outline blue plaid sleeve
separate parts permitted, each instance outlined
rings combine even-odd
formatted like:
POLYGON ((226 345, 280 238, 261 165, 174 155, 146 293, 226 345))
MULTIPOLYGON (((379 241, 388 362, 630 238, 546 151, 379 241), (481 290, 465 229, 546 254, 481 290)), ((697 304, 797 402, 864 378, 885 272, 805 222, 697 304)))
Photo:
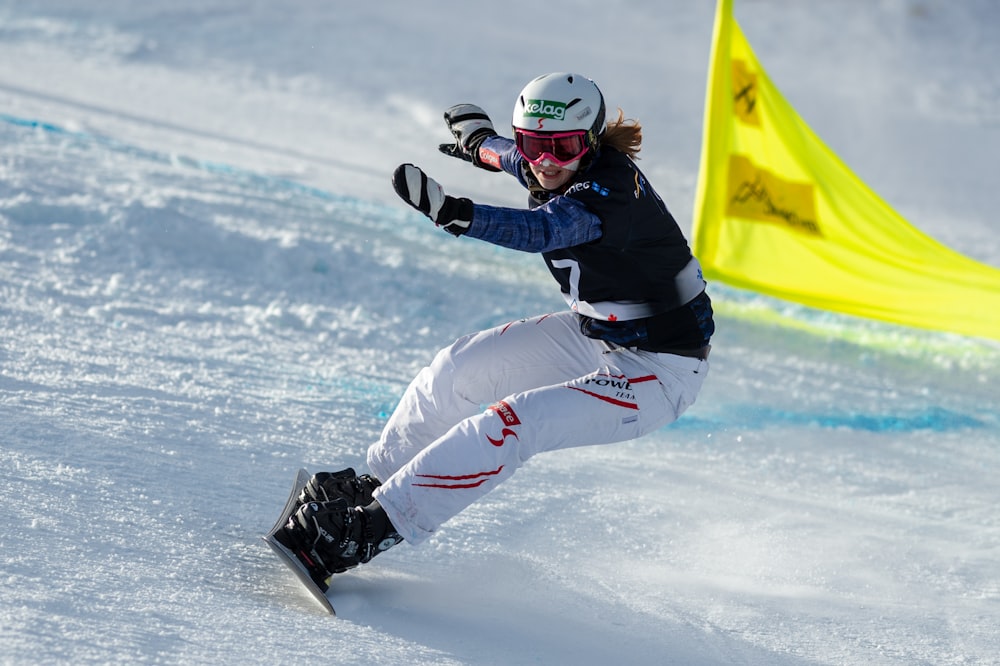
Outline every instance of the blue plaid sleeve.
POLYGON ((466 235, 501 246, 521 251, 538 253, 575 246, 599 239, 602 235, 601 220, 582 203, 570 197, 558 196, 543 205, 531 210, 509 208, 475 204, 472 223, 466 235))

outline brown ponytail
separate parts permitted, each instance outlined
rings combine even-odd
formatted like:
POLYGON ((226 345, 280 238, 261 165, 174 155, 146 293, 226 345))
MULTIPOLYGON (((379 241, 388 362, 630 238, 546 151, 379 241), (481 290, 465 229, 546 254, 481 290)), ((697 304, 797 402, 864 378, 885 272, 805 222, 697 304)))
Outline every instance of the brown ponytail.
POLYGON ((642 132, 641 124, 636 119, 625 119, 623 110, 619 107, 617 119, 608 122, 606 131, 600 140, 601 145, 613 148, 625 154, 632 159, 637 159, 637 153, 641 150, 642 132))

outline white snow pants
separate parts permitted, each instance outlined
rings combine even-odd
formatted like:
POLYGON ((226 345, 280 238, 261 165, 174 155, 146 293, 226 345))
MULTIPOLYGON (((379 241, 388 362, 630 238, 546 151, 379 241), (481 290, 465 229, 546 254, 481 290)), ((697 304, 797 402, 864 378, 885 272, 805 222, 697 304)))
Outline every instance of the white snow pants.
POLYGON ((372 474, 384 481, 374 494, 401 535, 412 545, 426 540, 442 524, 511 476, 524 462, 539 452, 635 439, 675 420, 694 402, 708 371, 708 361, 668 354, 610 348, 606 343, 583 336, 573 312, 563 312, 515 322, 464 337, 442 351, 412 381, 379 438, 367 453, 372 474))

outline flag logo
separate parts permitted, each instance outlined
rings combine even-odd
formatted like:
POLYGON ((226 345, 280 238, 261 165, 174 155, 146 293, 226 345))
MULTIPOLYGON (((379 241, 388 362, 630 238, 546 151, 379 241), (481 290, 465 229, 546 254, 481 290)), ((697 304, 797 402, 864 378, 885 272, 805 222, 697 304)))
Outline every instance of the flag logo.
POLYGON ((749 70, 746 63, 742 60, 732 60, 732 71, 734 115, 745 124, 756 127, 760 127, 760 120, 757 111, 757 75, 749 70))
POLYGON ((816 220, 814 186, 808 183, 796 183, 783 179, 764 169, 756 167, 747 157, 731 154, 729 162, 729 195, 726 214, 730 216, 778 224, 790 230, 819 237, 823 235, 816 220))

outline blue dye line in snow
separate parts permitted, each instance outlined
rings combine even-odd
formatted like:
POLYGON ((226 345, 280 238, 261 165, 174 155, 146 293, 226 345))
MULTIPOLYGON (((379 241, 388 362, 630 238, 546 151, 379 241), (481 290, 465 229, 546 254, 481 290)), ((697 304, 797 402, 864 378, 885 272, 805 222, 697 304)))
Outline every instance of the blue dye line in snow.
POLYGON ((34 128, 45 130, 45 131, 58 134, 76 134, 54 124, 36 120, 20 118, 6 114, 0 114, 0 120, 9 124, 34 128))
POLYGON ((726 408, 726 416, 720 418, 692 416, 684 416, 669 428, 710 431, 716 429, 762 429, 770 427, 797 426, 853 430, 876 433, 898 433, 920 431, 943 432, 971 428, 981 428, 987 426, 981 420, 943 408, 935 407, 907 414, 869 414, 853 412, 835 413, 797 412, 756 405, 746 405, 726 408))
POLYGON ((14 116, 0 112, 0 121, 12 125, 40 130, 51 134, 64 136, 101 145, 128 152, 139 157, 162 163, 174 163, 212 173, 217 173, 236 176, 265 184, 287 188, 321 199, 341 202, 358 202, 353 199, 291 180, 264 175, 224 163, 207 161, 184 156, 162 153, 137 147, 112 138, 79 131, 70 130, 50 122, 14 116))
POLYGON ((52 123, 35 119, 18 117, 0 112, 0 122, 19 127, 24 127, 104 147, 155 163, 168 164, 235 178, 268 191, 289 191, 326 204, 334 204, 339 209, 348 210, 365 216, 367 226, 377 225, 381 228, 395 230, 399 216, 409 216, 419 219, 419 214, 402 206, 392 208, 385 205, 307 185, 288 178, 260 173, 225 163, 208 161, 177 154, 159 152, 139 147, 110 137, 68 129, 52 123))

